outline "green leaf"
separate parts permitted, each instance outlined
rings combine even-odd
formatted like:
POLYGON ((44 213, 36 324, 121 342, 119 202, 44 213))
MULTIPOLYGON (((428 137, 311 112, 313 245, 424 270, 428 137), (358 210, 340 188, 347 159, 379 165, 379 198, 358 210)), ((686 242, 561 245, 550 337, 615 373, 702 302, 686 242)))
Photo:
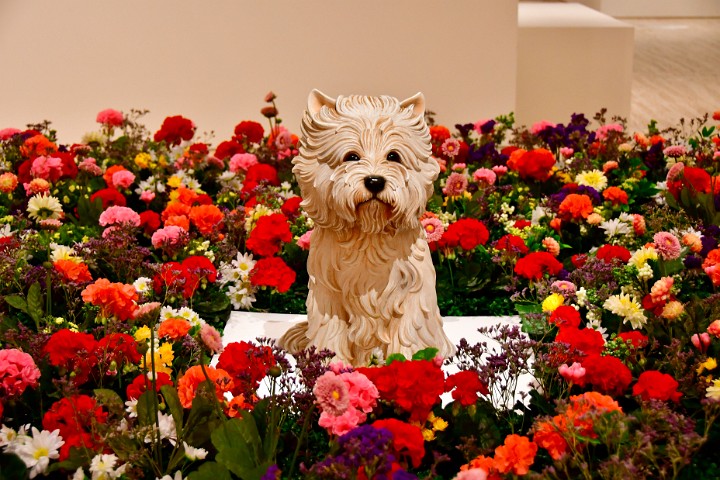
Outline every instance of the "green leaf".
POLYGON ((535 303, 515 303, 515 308, 517 312, 521 315, 531 313, 542 313, 542 305, 535 303))
POLYGON ((155 403, 156 399, 153 397, 157 394, 152 389, 144 391, 138 399, 137 407, 137 414, 139 423, 144 426, 155 425, 156 421, 155 408, 155 403))
POLYGON ((43 296, 39 282, 35 282, 30 286, 27 297, 28 313, 35 322, 38 323, 44 314, 43 303, 43 296))
POLYGON ((3 453, 0 456, 0 480, 11 480, 24 478, 27 471, 26 465, 16 454, 3 453))
MULTIPOLYGON (((169 385, 164 385, 160 388, 161 394, 162 394, 169 411, 173 418, 177 432, 183 432, 183 417, 184 411, 178 395, 177 390, 169 385)), ((182 440, 182 438, 178 438, 178 442, 182 440)))
POLYGON ((436 356, 439 350, 433 347, 429 347, 415 353, 412 357, 412 360, 427 360, 432 361, 436 356))
POLYGON ((402 354, 398 353, 394 353, 389 355, 388 356, 385 363, 386 365, 390 365, 393 361, 398 361, 403 362, 407 360, 405 356, 402 354))
POLYGON ((262 447, 262 443, 254 419, 249 412, 241 411, 241 419, 235 418, 229 420, 212 432, 211 439, 218 452, 215 460, 227 467, 230 471, 244 480, 255 480, 260 478, 271 464, 266 458, 262 447))
POLYGON ((198 470, 189 474, 189 480, 231 480, 231 475, 227 468, 222 464, 215 462, 204 462, 198 470))
POLYGON ((98 403, 106 407, 110 412, 119 416, 123 416, 125 412, 125 405, 121 397, 114 390, 108 389, 95 389, 93 393, 98 403))
POLYGON ((27 302, 22 296, 15 294, 11 295, 7 295, 3 297, 4 301, 9 305, 16 309, 28 314, 28 307, 27 302))
POLYGON ((214 429, 219 427, 224 422, 224 418, 220 418, 217 408, 217 404, 215 387, 212 382, 205 381, 199 385, 184 427, 182 437, 189 445, 202 445, 209 441, 211 433, 214 429))

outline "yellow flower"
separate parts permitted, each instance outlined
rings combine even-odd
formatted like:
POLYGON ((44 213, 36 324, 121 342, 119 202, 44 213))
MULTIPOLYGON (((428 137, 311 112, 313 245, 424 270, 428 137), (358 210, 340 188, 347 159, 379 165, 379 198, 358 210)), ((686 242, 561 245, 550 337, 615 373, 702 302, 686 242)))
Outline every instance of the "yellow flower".
POLYGON ((436 417, 431 411, 427 420, 432 424, 433 431, 443 431, 447 428, 449 423, 442 418, 436 417))
POLYGON ((628 264, 636 266, 640 270, 644 266, 645 266, 648 260, 657 260, 658 256, 657 251, 652 247, 643 247, 638 250, 632 254, 631 258, 629 259, 628 264))
POLYGON ((607 187, 608 181, 602 171, 595 169, 596 170, 582 172, 576 175, 575 181, 578 185, 585 186, 589 186, 600 192, 607 187))
POLYGON ((564 297, 557 293, 553 293, 547 297, 542 303, 542 308, 543 312, 552 312, 560 306, 564 305, 564 297))
POLYGON ((145 169, 149 168, 152 158, 149 153, 144 152, 140 152, 142 153, 137 154, 134 160, 135 164, 141 169, 145 169))
POLYGON ((143 342, 150 340, 151 332, 148 326, 143 326, 136 331, 134 335, 135 340, 140 343, 143 342))
POLYGON ((167 185, 172 188, 177 188, 181 186, 182 184, 182 180, 178 175, 174 175, 168 179, 167 185))
POLYGON ((713 358, 708 358, 707 360, 699 365, 696 371, 699 375, 700 374, 705 370, 711 371, 717 368, 717 361, 713 358))
POLYGON ((712 400, 716 401, 720 401, 720 378, 713 381, 712 385, 707 388, 706 393, 706 397, 712 400))
MULTIPOLYGON (((154 362, 155 360, 155 371, 158 373, 165 373, 169 375, 172 373, 172 363, 174 359, 174 353, 172 349, 172 344, 165 342, 155 349, 154 362)), ((152 357, 149 349, 146 353, 145 358, 146 366, 149 371, 151 368, 152 357)))

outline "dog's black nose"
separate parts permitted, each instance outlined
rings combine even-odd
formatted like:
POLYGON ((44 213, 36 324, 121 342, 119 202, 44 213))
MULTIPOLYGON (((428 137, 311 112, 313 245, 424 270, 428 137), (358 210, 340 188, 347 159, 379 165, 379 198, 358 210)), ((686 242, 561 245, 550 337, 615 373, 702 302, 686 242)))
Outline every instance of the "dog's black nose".
POLYGON ((380 192, 384 189, 385 183, 385 178, 378 176, 368 176, 364 178, 364 184, 367 189, 371 192, 376 194, 380 192))

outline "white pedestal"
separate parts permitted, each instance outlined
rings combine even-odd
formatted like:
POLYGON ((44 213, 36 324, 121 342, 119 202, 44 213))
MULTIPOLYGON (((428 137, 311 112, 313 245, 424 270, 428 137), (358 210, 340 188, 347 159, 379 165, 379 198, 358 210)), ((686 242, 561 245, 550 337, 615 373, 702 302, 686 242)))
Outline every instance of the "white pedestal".
POLYGON ((720 16, 720 2, 716 0, 578 0, 579 2, 609 15, 616 17, 655 18, 664 17, 694 17, 701 18, 716 17, 720 16))
POLYGON ((516 116, 519 123, 528 125, 541 120, 566 123, 572 113, 583 113, 590 117, 602 108, 607 108, 609 115, 630 116, 634 30, 632 26, 580 4, 572 3, 547 3, 523 2, 518 5, 518 70, 516 116))

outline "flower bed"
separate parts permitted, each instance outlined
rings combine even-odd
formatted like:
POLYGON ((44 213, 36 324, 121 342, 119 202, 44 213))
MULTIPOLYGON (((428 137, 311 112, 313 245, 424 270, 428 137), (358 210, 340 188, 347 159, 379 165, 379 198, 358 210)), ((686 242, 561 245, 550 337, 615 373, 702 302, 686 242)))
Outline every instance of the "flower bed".
POLYGON ((194 123, 180 116, 168 117, 153 135, 140 122, 142 112, 100 111, 100 131, 87 134, 80 144, 62 145, 48 123, 0 131, 0 399, 2 475, 12 478, 47 476, 62 478, 502 478, 524 475, 533 478, 713 478, 720 475, 714 449, 719 439, 720 380, 716 380, 720 332, 720 202, 718 114, 661 131, 651 122, 646 133, 628 133, 622 120, 574 115, 567 124, 514 125, 512 115, 449 128, 431 123, 433 154, 443 169, 422 219, 436 266, 438 298, 443 315, 520 315, 523 326, 482 327, 488 342, 460 342, 455 357, 442 360, 430 348, 407 360, 396 355, 359 369, 330 363, 332 352, 307 351, 292 358, 266 340, 222 344, 220 332, 233 309, 303 314, 307 287, 306 259, 313 224, 303 213, 290 170, 298 139, 279 122, 273 94, 262 112, 269 124, 240 121, 232 138, 215 143, 198 135, 194 123), (534 388, 512 407, 520 377, 534 377, 534 388), (269 395, 257 397, 261 382, 269 395), (458 371, 444 374, 443 362, 458 371), (442 394, 454 400, 443 407, 442 394))

